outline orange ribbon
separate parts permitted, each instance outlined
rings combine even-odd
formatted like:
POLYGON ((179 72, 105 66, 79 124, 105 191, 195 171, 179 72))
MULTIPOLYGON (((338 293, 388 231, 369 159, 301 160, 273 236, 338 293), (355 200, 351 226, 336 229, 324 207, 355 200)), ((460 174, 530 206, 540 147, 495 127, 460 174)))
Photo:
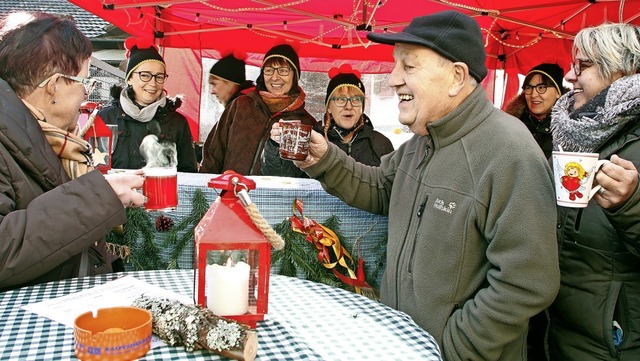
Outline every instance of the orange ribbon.
POLYGON ((354 264, 353 258, 350 254, 342 245, 337 235, 330 229, 303 215, 303 204, 302 200, 296 198, 293 202, 293 214, 290 220, 292 230, 305 235, 305 239, 315 247, 318 253, 318 261, 322 263, 325 268, 330 269, 335 276, 341 281, 346 284, 354 287, 356 293, 362 294, 361 288, 373 288, 365 282, 364 267, 364 260, 360 258, 358 260, 357 274, 350 268, 349 263, 354 264), (348 276, 343 275, 335 268, 339 265, 346 269, 348 276))

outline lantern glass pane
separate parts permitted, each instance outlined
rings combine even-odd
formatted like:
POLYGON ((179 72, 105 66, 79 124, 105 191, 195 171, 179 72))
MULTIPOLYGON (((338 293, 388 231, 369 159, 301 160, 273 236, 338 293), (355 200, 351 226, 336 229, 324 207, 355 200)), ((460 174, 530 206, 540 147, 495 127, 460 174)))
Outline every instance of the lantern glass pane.
POLYGON ((103 153, 107 153, 109 155, 111 154, 111 150, 109 144, 109 137, 89 137, 88 142, 96 149, 94 150, 98 150, 103 153))

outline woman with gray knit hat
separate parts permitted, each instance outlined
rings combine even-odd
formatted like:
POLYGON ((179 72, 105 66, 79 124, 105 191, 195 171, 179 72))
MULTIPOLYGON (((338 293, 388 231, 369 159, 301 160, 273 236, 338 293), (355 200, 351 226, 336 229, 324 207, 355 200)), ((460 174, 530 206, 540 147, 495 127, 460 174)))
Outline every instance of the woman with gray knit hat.
POLYGON ((568 88, 563 86, 563 82, 564 71, 559 65, 552 63, 541 63, 530 70, 525 77, 522 88, 522 92, 507 103, 504 110, 508 113, 520 119, 527 127, 548 159, 551 155, 552 149, 551 120, 551 111, 553 106, 558 98, 569 90, 568 88))
MULTIPOLYGON (((393 151, 393 146, 390 140, 382 134, 374 130, 369 117, 364 113, 365 99, 365 89, 358 71, 353 69, 348 64, 330 69, 328 73, 330 80, 327 89, 325 100, 326 111, 323 122, 315 125, 314 129, 323 135, 330 142, 335 144, 346 153, 360 163, 373 166, 378 166, 382 156, 393 151)), ((299 177, 308 177, 304 172, 295 166, 292 162, 279 158, 278 145, 278 131, 271 131, 274 135, 265 147, 262 163, 262 171, 264 175, 299 177)))
POLYGON ((299 120, 304 124, 315 125, 316 121, 304 108, 306 95, 298 83, 300 75, 300 67, 298 55, 290 44, 280 44, 271 48, 265 55, 255 89, 251 89, 246 95, 241 95, 226 107, 220 119, 208 136, 203 148, 203 160, 199 172, 220 174, 227 170, 232 170, 244 175, 261 175, 261 156, 272 125, 280 120, 299 120))
POLYGON ((109 106, 101 110, 98 114, 106 123, 118 125, 118 137, 112 156, 112 168, 140 169, 152 161, 160 160, 161 156, 154 154, 142 154, 140 147, 146 136, 155 135, 159 144, 173 152, 171 158, 177 157, 177 165, 174 158, 165 164, 175 166, 181 172, 197 172, 197 165, 193 139, 188 123, 184 115, 176 111, 182 103, 182 98, 168 98, 164 86, 168 78, 164 60, 153 43, 145 39, 128 38, 125 42, 128 58, 125 80, 128 86, 123 89, 117 85, 110 89, 113 100, 109 106))

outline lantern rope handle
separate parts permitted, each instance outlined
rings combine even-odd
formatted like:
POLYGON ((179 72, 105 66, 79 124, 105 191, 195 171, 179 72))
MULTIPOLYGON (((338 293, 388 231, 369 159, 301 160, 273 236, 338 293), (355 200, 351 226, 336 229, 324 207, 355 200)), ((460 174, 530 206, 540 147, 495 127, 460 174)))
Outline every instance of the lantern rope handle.
POLYGON ((98 112, 100 109, 96 106, 88 118, 87 121, 84 126, 79 132, 79 137, 84 137, 85 134, 94 123, 98 112))
POLYGON ((232 182, 236 187, 234 189, 234 193, 240 200, 250 218, 254 224, 264 235, 273 247, 277 250, 283 249, 285 243, 281 236, 275 232, 272 228, 266 221, 250 198, 248 194, 246 185, 239 183, 237 178, 233 178, 232 182), (238 191, 236 186, 242 186, 243 188, 238 191))

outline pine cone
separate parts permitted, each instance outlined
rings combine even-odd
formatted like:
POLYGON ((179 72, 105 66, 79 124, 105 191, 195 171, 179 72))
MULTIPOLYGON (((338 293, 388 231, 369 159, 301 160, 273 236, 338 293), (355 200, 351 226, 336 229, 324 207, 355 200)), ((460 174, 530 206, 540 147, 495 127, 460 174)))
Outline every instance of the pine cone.
POLYGON ((158 232, 166 232, 170 230, 173 227, 174 223, 172 219, 171 218, 164 215, 161 215, 156 218, 155 225, 155 227, 158 232))

